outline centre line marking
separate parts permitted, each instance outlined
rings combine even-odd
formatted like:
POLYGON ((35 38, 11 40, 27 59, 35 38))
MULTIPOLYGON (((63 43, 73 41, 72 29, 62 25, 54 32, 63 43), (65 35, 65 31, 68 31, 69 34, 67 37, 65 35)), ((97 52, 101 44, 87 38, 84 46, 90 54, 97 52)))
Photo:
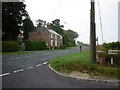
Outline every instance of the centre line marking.
POLYGON ((40 64, 36 65, 37 67, 42 65, 40 64))
POLYGON ((26 69, 32 69, 34 67, 29 67, 26 69))
POLYGON ((24 70, 25 69, 23 69, 20 69, 12 72, 16 73, 24 70))
POLYGON ((6 74, 1 74, 0 77, 5 76, 11 74, 9 73, 4 73, 6 74))
POLYGON ((48 63, 46 62, 43 63, 44 65, 48 63))

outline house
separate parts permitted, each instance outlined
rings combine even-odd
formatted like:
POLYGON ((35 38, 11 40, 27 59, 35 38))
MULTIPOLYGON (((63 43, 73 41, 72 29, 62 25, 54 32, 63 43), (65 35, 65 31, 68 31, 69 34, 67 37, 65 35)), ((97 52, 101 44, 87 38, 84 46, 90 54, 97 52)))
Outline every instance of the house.
POLYGON ((36 41, 40 40, 45 41, 48 49, 55 49, 55 47, 59 47, 58 48, 63 44, 63 40, 62 36, 53 30, 52 30, 50 25, 47 25, 47 29, 46 27, 38 27, 37 26, 36 31, 30 32, 29 35, 29 40, 38 40, 36 41))

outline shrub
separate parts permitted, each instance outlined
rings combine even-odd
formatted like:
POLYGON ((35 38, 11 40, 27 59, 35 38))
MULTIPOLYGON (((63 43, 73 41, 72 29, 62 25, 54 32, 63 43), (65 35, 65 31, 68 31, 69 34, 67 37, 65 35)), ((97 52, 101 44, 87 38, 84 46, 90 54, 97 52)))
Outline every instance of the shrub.
POLYGON ((66 49, 67 48, 66 45, 62 45, 61 47, 60 45, 60 49, 66 49))
POLYGON ((29 51, 38 50, 43 50, 47 49, 46 43, 43 41, 36 41, 30 40, 26 40, 25 43, 25 49, 29 51))
POLYGON ((39 49, 43 50, 47 49, 46 43, 44 41, 40 41, 40 44, 41 48, 39 49))
POLYGON ((2 44, 2 52, 13 52, 18 51, 19 44, 17 42, 13 41, 3 41, 2 44))
POLYGON ((56 46, 55 49, 59 49, 60 48, 56 46))
POLYGON ((25 50, 31 51, 35 50, 36 43, 34 41, 30 40, 26 40, 25 43, 25 50))

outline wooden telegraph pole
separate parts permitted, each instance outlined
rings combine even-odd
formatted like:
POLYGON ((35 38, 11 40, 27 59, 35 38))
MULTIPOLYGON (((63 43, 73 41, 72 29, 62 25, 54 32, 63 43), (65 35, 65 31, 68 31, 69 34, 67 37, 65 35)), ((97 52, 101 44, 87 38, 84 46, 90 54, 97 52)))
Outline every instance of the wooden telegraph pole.
POLYGON ((90 45, 91 59, 91 63, 97 64, 96 63, 96 32, 95 27, 96 29, 95 24, 95 0, 91 0, 91 4, 90 17, 90 45))

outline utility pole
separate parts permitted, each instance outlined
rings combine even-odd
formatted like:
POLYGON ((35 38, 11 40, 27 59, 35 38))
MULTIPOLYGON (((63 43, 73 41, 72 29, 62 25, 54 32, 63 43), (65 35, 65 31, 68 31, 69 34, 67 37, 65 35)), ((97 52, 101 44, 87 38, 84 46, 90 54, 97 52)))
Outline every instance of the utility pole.
POLYGON ((96 32, 95 27, 96 29, 95 22, 95 0, 91 0, 91 4, 90 17, 90 48, 91 56, 90 54, 91 58, 91 63, 97 64, 96 63, 96 32))

